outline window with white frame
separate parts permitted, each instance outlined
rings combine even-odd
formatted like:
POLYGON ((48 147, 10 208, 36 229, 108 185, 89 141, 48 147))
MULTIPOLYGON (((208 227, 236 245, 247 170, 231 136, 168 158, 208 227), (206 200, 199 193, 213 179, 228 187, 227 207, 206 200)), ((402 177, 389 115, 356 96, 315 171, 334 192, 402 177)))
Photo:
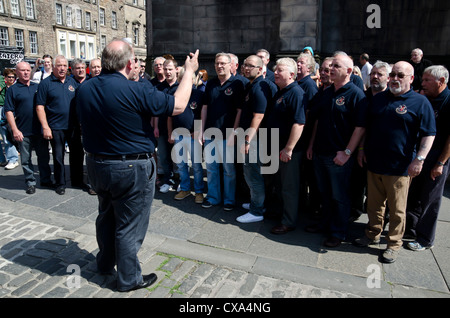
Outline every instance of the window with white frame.
POLYGON ((100 25, 104 26, 105 24, 105 10, 104 8, 100 8, 99 11, 99 21, 100 25))
POLYGON ((62 5, 57 3, 56 3, 55 7, 56 19, 56 24, 62 25, 63 23, 63 16, 62 5))
POLYGON ((85 29, 87 30, 91 30, 91 14, 90 12, 86 12, 85 15, 85 29))
POLYGON ((24 48, 24 35, 23 30, 17 29, 15 29, 15 37, 16 47, 24 48))
POLYGON ((116 12, 112 11, 111 20, 111 26, 112 28, 117 29, 117 16, 116 12))
POLYGON ((29 31, 29 35, 30 51, 31 54, 38 54, 38 45, 37 32, 31 31, 29 31))
POLYGON ((100 47, 101 45, 101 50, 103 50, 106 46, 106 37, 107 36, 103 35, 101 37, 100 47))
POLYGON ((20 16, 20 7, 19 0, 10 0, 11 8, 11 14, 14 16, 20 16))
POLYGON ((8 28, 4 27, 0 27, 0 45, 5 46, 9 46, 9 41, 8 28))
POLYGON ((31 19, 35 19, 34 3, 33 0, 25 0, 26 18, 31 19))
POLYGON ((75 14, 76 28, 81 28, 82 26, 82 10, 80 9, 76 9, 75 14))
POLYGON ((0 0, 0 13, 5 13, 5 8, 4 7, 3 0, 0 0))
POLYGON ((139 44, 139 27, 138 25, 134 25, 133 28, 133 41, 134 45, 138 46, 139 44))
POLYGON ((69 6, 67 6, 66 9, 66 25, 70 27, 72 26, 72 8, 69 6))

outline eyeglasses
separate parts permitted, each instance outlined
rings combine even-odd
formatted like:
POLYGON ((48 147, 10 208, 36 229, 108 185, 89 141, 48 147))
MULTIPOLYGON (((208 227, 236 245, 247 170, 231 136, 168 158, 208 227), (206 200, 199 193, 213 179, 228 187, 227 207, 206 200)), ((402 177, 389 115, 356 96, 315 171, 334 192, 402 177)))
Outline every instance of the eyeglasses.
POLYGON ((15 79, 15 76, 7 76, 7 78, 11 79, 15 79))
POLYGON ((228 64, 230 64, 230 62, 218 62, 214 64, 217 66, 224 66, 228 64))
POLYGON ((400 79, 402 79, 407 76, 412 76, 409 74, 405 74, 402 72, 394 73, 396 72, 392 72, 389 74, 390 78, 395 78, 396 76, 400 79))

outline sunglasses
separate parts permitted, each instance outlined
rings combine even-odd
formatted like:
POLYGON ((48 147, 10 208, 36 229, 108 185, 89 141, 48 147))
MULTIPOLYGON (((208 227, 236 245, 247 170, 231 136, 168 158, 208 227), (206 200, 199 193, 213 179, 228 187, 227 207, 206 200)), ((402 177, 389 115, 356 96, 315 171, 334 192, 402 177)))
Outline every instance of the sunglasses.
POLYGON ((412 75, 405 74, 402 72, 394 73, 396 72, 392 72, 388 75, 392 78, 395 78, 396 76, 400 79, 402 79, 406 77, 406 76, 410 76, 412 75))
POLYGON ((15 76, 7 76, 7 78, 11 79, 15 79, 15 76))

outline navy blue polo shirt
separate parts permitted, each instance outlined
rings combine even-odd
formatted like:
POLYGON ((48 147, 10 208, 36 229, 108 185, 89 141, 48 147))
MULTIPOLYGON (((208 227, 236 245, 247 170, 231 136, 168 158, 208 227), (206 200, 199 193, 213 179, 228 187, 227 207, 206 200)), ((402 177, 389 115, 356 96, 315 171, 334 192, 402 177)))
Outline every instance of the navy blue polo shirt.
POLYGON ((191 133, 194 132, 194 120, 198 120, 201 119, 201 112, 202 104, 204 96, 204 92, 199 89, 193 89, 191 93, 190 99, 188 104, 184 112, 176 116, 172 116, 172 125, 173 129, 180 128, 184 128, 188 129, 191 133))
POLYGON ((68 76, 63 83, 52 74, 48 77, 39 83, 37 94, 36 104, 45 106, 46 117, 50 128, 54 130, 64 130, 69 129, 69 124, 71 121, 70 117, 71 113, 71 108, 75 107, 75 103, 76 89, 78 85, 74 79, 68 76))
POLYGON ((207 116, 205 124, 205 129, 214 127, 220 129, 225 139, 227 128, 233 128, 238 108, 242 108, 244 89, 243 82, 237 79, 232 75, 223 85, 220 84, 220 80, 216 78, 209 80, 206 86, 203 105, 207 105, 207 116))
POLYGON ((36 113, 35 105, 36 95, 39 85, 31 81, 29 86, 23 84, 19 81, 18 81, 7 90, 6 95, 4 109, 5 112, 10 111, 14 113, 17 126, 24 136, 27 137, 41 134, 41 125, 36 113))
POLYGON ((368 121, 367 125, 365 151, 367 159, 367 166, 370 171, 377 174, 396 176, 407 176, 409 166, 415 157, 417 145, 420 143, 420 138, 427 136, 434 136, 436 132, 435 116, 430 103, 425 96, 421 95, 411 90, 404 94, 396 97, 389 91, 381 92, 374 96, 368 112, 368 121))
MULTIPOLYGON (((267 119, 266 124, 269 129, 279 129, 279 146, 282 150, 286 145, 289 139, 293 125, 296 124, 304 125, 306 123, 306 119, 303 99, 304 97, 304 91, 295 81, 281 90, 280 90, 274 95, 273 102, 270 108, 267 112, 266 119, 267 119)), ((296 152, 300 150, 298 142, 293 151, 296 152)), ((270 131, 268 136, 271 136, 270 131)), ((274 142, 272 139, 270 142, 274 142)))
MULTIPOLYGON (((173 96, 178 88, 179 84, 180 83, 176 82, 171 86, 169 85, 167 81, 162 81, 157 87, 158 90, 166 94, 172 95, 173 96)), ((158 128, 160 136, 168 136, 168 129, 167 122, 168 116, 166 115, 163 115, 159 116, 158 124, 158 128)))
POLYGON ((173 96, 165 94, 146 84, 129 80, 119 72, 111 73, 102 72, 99 76, 94 77, 80 87, 77 98, 77 113, 80 120, 83 136, 83 144, 86 151, 93 154, 112 155, 120 155, 144 153, 153 153, 155 149, 155 140, 150 118, 163 115, 168 115, 173 113, 175 100, 173 96))
POLYGON ((432 149, 437 151, 442 152, 444 148, 447 143, 447 140, 450 135, 450 90, 446 87, 444 91, 438 96, 434 100, 429 99, 433 108, 435 114, 436 122, 436 128, 437 130, 436 137, 433 144, 432 149))
POLYGON ((314 102, 309 114, 314 119, 318 120, 318 126, 313 148, 315 153, 328 156, 334 155, 339 151, 343 151, 347 146, 356 127, 366 127, 367 99, 363 91, 350 82, 336 91, 334 85, 324 90, 314 102))
POLYGON ((304 100, 306 109, 308 110, 309 108, 309 101, 311 101, 313 97, 317 94, 318 90, 318 87, 316 83, 311 77, 312 76, 308 75, 298 81, 298 83, 305 93, 304 100))
POLYGON ((277 91, 276 86, 269 84, 269 81, 265 79, 261 76, 259 76, 250 84, 246 88, 244 101, 241 114, 239 126, 245 130, 247 130, 251 125, 254 113, 261 114, 265 114, 267 107, 273 103, 273 97, 277 91))
POLYGON ((353 84, 357 86, 357 87, 363 91, 364 91, 364 83, 361 77, 357 75, 353 74, 352 73, 350 79, 353 84))

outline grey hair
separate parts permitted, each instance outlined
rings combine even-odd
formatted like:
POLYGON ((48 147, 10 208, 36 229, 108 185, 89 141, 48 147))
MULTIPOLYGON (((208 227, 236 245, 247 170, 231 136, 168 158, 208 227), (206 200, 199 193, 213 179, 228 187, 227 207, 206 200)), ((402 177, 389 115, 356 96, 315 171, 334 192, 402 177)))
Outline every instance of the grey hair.
POLYGON ((385 62, 381 61, 375 61, 377 62, 373 64, 373 67, 378 68, 376 69, 385 68, 388 75, 389 74, 390 74, 392 70, 392 69, 391 65, 385 62))
POLYGON ((294 74, 294 78, 295 76, 296 78, 298 69, 297 64, 295 60, 291 58, 281 58, 277 60, 276 63, 277 66, 280 65, 286 66, 289 70, 290 72, 294 74))
POLYGON ((164 63, 166 59, 164 57, 160 56, 158 57, 156 57, 153 62, 153 66, 155 66, 157 60, 163 60, 163 64, 164 63))
POLYGON ((304 57, 305 58, 307 59, 307 65, 310 72, 310 73, 314 73, 315 67, 315 63, 316 63, 313 56, 307 53, 299 53, 301 54, 297 57, 297 61, 299 61, 299 59, 304 57))
POLYGON ((62 59, 67 61, 67 58, 63 55, 58 55, 52 60, 52 64, 54 68, 56 64, 56 60, 62 59))
POLYGON ((122 39, 115 39, 106 46, 103 50, 101 59, 102 63, 102 69, 105 69, 107 71, 119 71, 125 68, 129 60, 133 59, 133 49, 131 45, 126 41, 122 39), (113 48, 111 44, 113 42, 122 42, 123 45, 119 48, 113 48))
POLYGON ((262 52, 265 54, 267 59, 270 59, 270 54, 268 50, 264 49, 259 49, 256 53, 256 54, 262 52))
POLYGON ((426 68, 423 74, 428 74, 432 76, 437 80, 441 79, 439 78, 444 78, 445 82, 445 84, 448 84, 449 78, 449 71, 444 66, 440 65, 436 65, 426 68))
POLYGON ((219 57, 223 56, 227 58, 230 64, 232 62, 232 58, 231 58, 230 54, 222 52, 221 53, 217 53, 215 57, 215 59, 219 58, 219 57))
POLYGON ((75 58, 76 59, 72 60, 71 65, 72 68, 75 68, 76 66, 76 65, 80 64, 84 64, 85 66, 85 62, 83 60, 79 58, 75 58))

